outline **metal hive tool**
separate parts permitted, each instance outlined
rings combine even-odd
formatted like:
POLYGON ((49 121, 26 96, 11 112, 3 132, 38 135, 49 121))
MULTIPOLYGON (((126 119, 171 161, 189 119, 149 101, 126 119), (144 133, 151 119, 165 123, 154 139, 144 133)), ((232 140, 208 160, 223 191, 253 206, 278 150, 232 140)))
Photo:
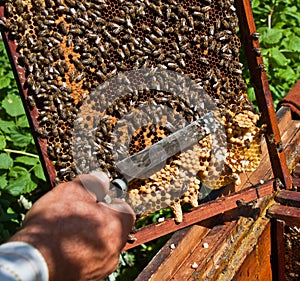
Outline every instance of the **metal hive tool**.
MULTIPOLYGON (((255 170, 260 160, 260 143, 261 129, 256 126, 259 116, 246 96, 246 85, 242 77, 243 65, 239 62, 240 41, 237 35, 238 21, 233 0, 161 1, 47 0, 9 0, 4 2, 4 17, 1 23, 10 40, 16 42, 17 69, 23 69, 21 87, 25 90, 26 102, 35 119, 34 123, 39 140, 47 143, 47 157, 55 163, 56 177, 53 172, 49 173, 52 184, 70 180, 78 174, 97 169, 105 170, 113 180, 120 176, 115 166, 115 160, 136 153, 170 134, 175 123, 181 128, 200 117, 195 104, 190 104, 170 91, 160 91, 163 80, 156 89, 131 90, 138 84, 144 82, 143 78, 132 79, 131 85, 126 85, 126 79, 107 88, 104 94, 95 89, 124 71, 146 68, 153 71, 169 70, 179 74, 173 80, 184 74, 205 91, 216 106, 219 117, 226 133, 227 150, 224 168, 219 179, 212 184, 213 189, 238 181, 238 173, 255 170), (134 131, 121 121, 131 111, 136 117, 141 113, 140 109, 149 104, 157 114, 147 124, 139 124, 138 118, 134 118, 134 131), (93 133, 88 144, 86 139, 76 139, 76 149, 72 143, 74 124, 93 133), (130 137, 129 149, 116 153, 113 149, 116 143, 124 143, 130 137), (86 154, 90 151, 95 154, 97 161, 86 161, 86 154), (127 87, 123 96, 119 97, 116 92, 120 90, 120 85, 127 87), (74 164, 74 151, 79 160, 74 164), (116 136, 124 136, 119 140, 116 136)), ((150 178, 137 180, 129 185, 129 202, 137 211, 145 198, 153 201, 153 211, 165 206, 166 191, 174 181, 180 185, 179 170, 183 168, 193 170, 193 176, 188 175, 190 183, 185 193, 175 202, 170 203, 178 222, 182 220, 181 205, 188 203, 194 207, 198 205, 200 181, 208 183, 214 171, 221 169, 212 158, 212 141, 209 135, 189 150, 168 160, 164 168, 150 178), (165 196, 153 198, 151 194, 159 189, 165 196)))

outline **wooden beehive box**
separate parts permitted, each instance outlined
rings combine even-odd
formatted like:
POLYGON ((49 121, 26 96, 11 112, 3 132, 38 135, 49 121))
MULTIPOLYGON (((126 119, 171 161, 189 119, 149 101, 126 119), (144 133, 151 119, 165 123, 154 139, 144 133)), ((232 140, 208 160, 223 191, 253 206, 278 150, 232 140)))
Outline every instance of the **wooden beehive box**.
MULTIPOLYGON (((135 280, 143 280, 299 280, 299 261, 300 257, 299 246, 299 192, 284 190, 267 195, 257 188, 257 198, 249 204, 246 196, 241 195, 236 202, 240 206, 231 210, 200 222, 177 232, 171 238, 135 280), (237 202, 245 197, 245 202, 237 202)), ((299 152, 298 148, 300 139, 299 130, 299 120, 293 120, 290 108, 281 108, 277 113, 280 130, 289 166, 293 171, 293 181, 294 187, 299 189, 299 152)), ((243 185, 249 185, 249 181, 268 181, 272 175, 272 171, 265 144, 264 146, 263 162, 256 171, 247 178, 243 179, 243 185)), ((215 208, 224 202, 220 201, 215 208)), ((225 203, 227 198, 223 198, 225 203)))

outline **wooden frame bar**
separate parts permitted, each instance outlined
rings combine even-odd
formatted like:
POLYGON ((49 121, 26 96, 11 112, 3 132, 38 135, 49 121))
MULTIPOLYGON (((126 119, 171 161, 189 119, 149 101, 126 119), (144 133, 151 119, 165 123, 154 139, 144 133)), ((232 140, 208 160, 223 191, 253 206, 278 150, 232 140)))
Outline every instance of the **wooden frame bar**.
POLYGON ((266 139, 272 168, 275 178, 279 178, 286 188, 289 189, 292 187, 292 182, 287 165, 285 155, 282 146, 281 138, 276 118, 272 96, 269 86, 263 59, 260 53, 260 46, 251 7, 251 4, 249 0, 236 0, 236 4, 240 25, 242 44, 244 47, 247 59, 251 77, 251 82, 254 87, 257 101, 262 117, 262 121, 267 125, 266 130, 266 139))
POLYGON ((295 191, 282 190, 276 195, 275 199, 277 202, 283 205, 286 205, 300 208, 300 193, 295 191))
POLYGON ((276 195, 275 200, 284 205, 276 204, 274 205, 270 208, 269 208, 267 213, 269 217, 273 218, 271 219, 283 220, 287 226, 295 226, 300 227, 300 197, 299 192, 292 191, 286 190, 282 190, 276 195))
POLYGON ((300 227, 300 209, 296 207, 287 206, 277 205, 273 205, 268 211, 268 216, 274 219, 281 220, 283 220, 287 226, 295 226, 300 227))
POLYGON ((272 265, 273 281, 284 281, 286 280, 285 269, 285 258, 284 235, 285 224, 283 221, 275 219, 271 219, 271 242, 272 246, 271 251, 272 255, 272 259, 271 261, 272 265))
POLYGON ((300 196, 299 192, 292 191, 286 190, 281 190, 274 199, 284 205, 277 204, 273 205, 268 209, 267 214, 271 219, 272 227, 272 269, 274 273, 274 281, 286 281, 285 266, 285 247, 284 238, 285 226, 295 226, 300 227, 300 196))
MULTIPOLYGON (((13 71, 15 79, 17 84, 27 117, 33 136, 40 158, 41 163, 43 167, 47 181, 53 188, 54 186, 54 180, 56 177, 56 173, 55 168, 53 162, 49 158, 47 152, 47 141, 38 134, 39 125, 37 120, 38 112, 36 107, 30 108, 27 101, 27 89, 25 86, 25 73, 24 69, 17 64, 17 62, 19 55, 17 51, 17 44, 13 41, 9 40, 9 36, 7 32, 0 31, 1 33, 13 71)), ((0 5, 0 18, 4 17, 4 7, 0 5)))
POLYGON ((238 207, 240 203, 241 204, 246 204, 250 202, 271 194, 277 189, 277 184, 276 180, 271 180, 263 184, 248 188, 232 194, 228 196, 219 198, 215 200, 201 205, 197 207, 192 209, 191 212, 185 213, 183 215, 183 222, 177 225, 174 219, 166 219, 164 222, 143 227, 134 234, 133 235, 134 239, 133 243, 127 243, 123 250, 127 250, 160 237, 166 235, 175 231, 204 220, 238 207))

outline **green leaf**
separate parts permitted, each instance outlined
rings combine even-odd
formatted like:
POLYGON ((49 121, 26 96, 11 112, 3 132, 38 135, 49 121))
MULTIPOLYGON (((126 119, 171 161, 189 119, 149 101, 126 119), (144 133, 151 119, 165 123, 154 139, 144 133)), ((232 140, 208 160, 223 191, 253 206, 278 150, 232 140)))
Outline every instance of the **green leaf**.
POLYGON ((15 214, 16 212, 10 207, 7 208, 7 213, 10 214, 15 214))
POLYGON ((0 136, 0 150, 1 150, 5 149, 6 145, 6 140, 5 136, 1 135, 0 136))
POLYGON ((41 164, 38 164, 33 170, 36 177, 44 181, 46 181, 46 180, 43 169, 41 164))
POLYGON ((288 64, 289 62, 289 61, 280 51, 277 47, 276 48, 272 48, 270 51, 270 54, 273 60, 280 66, 284 66, 288 64))
POLYGON ((16 95, 12 94, 8 94, 4 99, 2 102, 2 105, 5 110, 6 110, 7 114, 13 117, 14 117, 26 114, 25 113, 24 108, 20 97, 16 95))
POLYGON ((292 6, 290 7, 286 7, 284 11, 284 14, 289 16, 295 19, 300 23, 300 13, 297 12, 297 8, 296 6, 292 6))
POLYGON ((26 169, 23 167, 18 166, 14 166, 14 167, 10 169, 9 173, 9 177, 13 178, 17 178, 24 175, 28 173, 27 169, 26 169))
POLYGON ((27 132, 21 131, 21 130, 16 128, 12 128, 11 131, 11 137, 14 145, 20 147, 25 147, 30 144, 33 138, 31 134, 27 132))
POLYGON ((5 153, 1 153, 0 156, 0 169, 9 169, 13 167, 13 160, 9 155, 5 153))
POLYGON ((0 80, 0 89, 2 89, 6 88, 10 85, 10 81, 12 81, 7 77, 1 77, 0 80))
POLYGON ((28 156, 20 156, 15 159, 15 162, 22 163, 29 166, 33 166, 36 165, 39 161, 39 159, 37 158, 32 157, 28 156))
POLYGON ((256 100, 255 92, 253 87, 248 87, 247 92, 248 96, 250 101, 252 102, 256 100))
POLYGON ((0 189, 4 189, 7 185, 8 182, 6 178, 6 174, 4 174, 0 176, 0 189))
POLYGON ((2 214, 0 217, 0 222, 11 222, 9 221, 14 220, 18 218, 18 215, 16 214, 11 214, 5 213, 7 214, 2 214))
POLYGON ((278 29, 267 29, 267 30, 263 35, 262 40, 264 43, 271 44, 275 44, 279 42, 281 40, 282 36, 282 30, 278 29))
POLYGON ((7 190, 10 194, 14 196, 18 196, 25 193, 28 193, 34 190, 37 186, 37 184, 31 180, 31 176, 29 172, 27 172, 27 173, 23 175, 16 179, 10 181, 8 185, 6 186, 5 190, 7 190))
POLYGON ((289 66, 285 67, 287 68, 281 69, 281 70, 279 74, 280 78, 285 80, 289 80, 290 78, 295 76, 295 71, 289 66))
POLYGON ((9 121, 1 120, 0 118, 0 130, 5 133, 8 134, 10 133, 12 128, 15 127, 15 123, 13 121, 9 121))
POLYGON ((293 35, 289 36, 291 37, 285 39, 284 42, 283 42, 286 48, 291 51, 300 52, 300 40, 299 36, 293 35))
POLYGON ((300 27, 294 27, 293 30, 293 32, 299 36, 300 34, 300 27))
POLYGON ((12 71, 11 71, 7 73, 7 77, 12 78, 10 79, 14 79, 14 75, 12 71))
POLYGON ((28 116, 24 115, 20 117, 19 116, 17 123, 18 126, 22 128, 28 128, 30 127, 28 121, 27 117, 28 116))
POLYGON ((252 9, 258 8, 260 4, 260 1, 258 0, 253 0, 252 3, 252 9))
POLYGON ((269 49, 262 49, 262 54, 264 61, 269 55, 269 51, 270 53, 269 49))

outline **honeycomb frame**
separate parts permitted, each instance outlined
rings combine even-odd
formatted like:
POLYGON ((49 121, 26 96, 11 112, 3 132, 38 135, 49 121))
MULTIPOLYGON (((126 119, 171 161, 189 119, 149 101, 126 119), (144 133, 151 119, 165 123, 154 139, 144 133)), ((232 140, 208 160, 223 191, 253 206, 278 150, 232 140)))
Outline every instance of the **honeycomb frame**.
MULTIPOLYGON (((257 138, 255 144, 259 143, 260 134, 255 125, 257 120, 256 113, 254 109, 247 99, 245 94, 246 86, 241 78, 242 68, 237 58, 232 55, 238 55, 240 46, 239 38, 232 32, 219 32, 217 42, 219 45, 209 40, 209 35, 214 36, 216 31, 221 28, 221 25, 226 25, 225 28, 235 29, 238 25, 236 15, 234 20, 228 28, 228 21, 220 20, 216 17, 212 24, 204 33, 188 35, 189 39, 179 37, 178 34, 174 34, 174 26, 172 32, 172 25, 162 28, 162 23, 158 20, 162 13, 158 8, 161 1, 145 1, 153 13, 160 15, 155 17, 152 15, 153 19, 159 26, 153 25, 156 29, 149 31, 149 26, 140 25, 141 29, 137 31, 150 36, 145 36, 145 43, 141 46, 144 52, 155 53, 155 48, 151 45, 160 44, 165 44, 166 52, 169 52, 172 58, 173 53, 168 49, 170 44, 166 40, 162 40, 158 43, 156 43, 161 33, 168 29, 171 35, 167 38, 176 38, 170 43, 176 42, 180 43, 180 47, 172 44, 172 48, 187 51, 184 58, 188 58, 189 54, 195 54, 197 57, 185 61, 180 55, 166 62, 164 61, 166 67, 181 72, 185 73, 200 83, 214 99, 222 110, 222 117, 225 123, 230 124, 226 128, 230 141, 235 144, 235 148, 240 146, 239 138, 234 132, 230 131, 232 123, 237 123, 236 128, 240 129, 249 126, 253 129, 254 134, 257 138), (222 80, 217 76, 222 76, 217 68, 212 71, 209 67, 213 62, 219 63, 222 70, 226 69, 227 72, 234 73, 234 78, 222 80), (195 60, 200 66, 208 68, 200 75, 194 74, 195 60), (231 43, 231 39, 236 44, 235 48, 229 50, 227 45, 231 43), (224 95, 218 95, 216 98, 215 89, 219 91, 224 91, 224 95), (192 51, 190 52, 187 43, 195 42, 191 46, 192 51), (216 62, 216 51, 221 60, 216 62), (228 64, 231 59, 233 60, 232 66, 228 64), (224 108, 226 103, 229 108, 224 108), (235 101, 239 102, 238 107, 235 101)), ((95 62, 92 61, 88 54, 84 57, 84 63, 79 61, 77 57, 82 56, 77 52, 82 52, 86 47, 89 40, 93 41, 101 40, 94 34, 88 34, 88 39, 82 42, 77 42, 77 46, 78 50, 71 54, 68 40, 64 41, 55 29, 50 37, 54 41, 46 44, 60 45, 58 42, 62 41, 64 52, 59 48, 53 48, 52 56, 54 56, 55 68, 57 68, 57 83, 46 89, 45 93, 50 90, 55 91, 60 87, 65 87, 63 96, 49 101, 42 95, 35 100, 31 98, 36 91, 33 81, 38 77, 32 78, 32 67, 34 68, 35 62, 27 64, 26 59, 26 55, 19 56, 18 63, 26 69, 25 73, 26 77, 25 88, 27 87, 31 93, 25 94, 27 104, 31 112, 38 109, 35 126, 39 141, 42 139, 54 144, 47 147, 47 154, 51 160, 56 160, 56 169, 60 178, 56 179, 50 179, 56 184, 60 181, 70 180, 77 175, 73 170, 72 163, 68 163, 70 156, 62 154, 67 150, 68 144, 62 141, 62 148, 63 153, 54 151, 56 147, 55 142, 60 137, 65 137, 65 132, 64 127, 73 126, 68 123, 69 120, 74 120, 81 102, 80 100, 87 95, 87 90, 95 77, 100 80, 109 78, 116 74, 116 68, 104 59, 104 65, 100 64, 105 55, 100 56, 98 63, 102 67, 97 71, 93 70, 95 62), (44 129, 43 124, 48 122, 48 116, 43 107, 52 112, 51 118, 54 118, 54 123, 61 126, 50 130, 44 129), (81 74, 78 70, 85 68, 86 63, 88 67, 87 73, 81 74), (67 84, 71 81, 75 81, 75 85, 67 84), (62 57, 68 64, 63 64, 62 57), (65 112, 60 112, 61 108, 65 109, 65 112), (69 94, 74 94, 70 100, 69 94), (77 91, 78 87, 83 91, 77 91), (76 94, 73 92, 76 88, 76 94), (60 79, 63 75, 65 78, 60 79), (69 64, 70 60, 73 63, 69 64)), ((111 49, 115 46, 122 46, 122 49, 118 48, 112 51, 115 57, 122 60, 128 51, 122 42, 118 44, 119 36, 114 37, 110 34, 119 34, 120 23, 124 23, 130 29, 133 24, 132 19, 128 19, 127 14, 133 13, 130 9, 124 13, 124 19, 118 17, 117 13, 110 13, 119 24, 116 25, 112 24, 108 25, 109 31, 105 28, 102 32, 103 37, 110 41, 112 46, 111 49)), ((87 10, 84 6, 86 3, 104 5, 102 1, 64 1, 31 1, 37 10, 44 5, 59 5, 62 14, 66 3, 71 6, 83 11, 87 10)), ((192 15, 207 20, 213 15, 210 1, 203 1, 201 5, 192 9, 190 4, 192 11, 192 15)), ((165 9, 166 13, 170 20, 173 24, 179 20, 177 14, 178 13, 184 15, 184 5, 180 7, 174 6, 169 13, 168 8, 165 9), (177 13, 171 12, 173 8, 177 13)), ((180 20, 177 27, 184 33, 189 24, 199 24, 201 30, 204 28, 199 21, 192 19, 188 16, 183 16, 186 20, 180 20)), ((233 1, 212 1, 214 3, 223 3, 220 7, 226 11, 224 4, 230 12, 234 14, 235 10, 233 1)), ((72 25, 69 27, 72 32, 73 36, 83 34, 78 27, 79 22, 84 29, 85 23, 84 19, 80 18, 76 20, 78 31, 75 25, 72 30, 72 25)), ((66 27, 64 23, 61 19, 54 16, 58 28, 61 33, 66 33, 66 27)), ((245 167, 238 167, 235 163, 231 163, 232 177, 229 182, 236 180, 236 171, 240 170, 245 167)), ((20 42, 16 50, 22 49, 22 44, 31 44, 34 40, 31 35, 27 35, 25 42, 20 42)), ((151 68, 151 60, 138 60, 131 59, 140 67, 147 63, 151 68)), ((130 39, 127 47, 133 48, 139 55, 135 41, 130 39)), ((158 51, 154 58, 155 65, 159 65, 158 61, 163 59, 158 51)), ((183 202, 187 201, 194 206, 196 205, 194 197, 189 199, 183 198, 183 202)), ((50 25, 54 24, 50 16, 42 19, 50 25)), ((18 28, 26 30, 26 22, 19 22, 18 28)), ((103 133, 112 123, 104 124, 105 128, 101 127, 99 134, 103 133)), ((119 70, 127 70, 122 63, 116 66, 119 70)), ((107 112, 111 111, 115 112, 115 104, 107 108, 107 112)), ((41 75, 37 66, 35 76, 41 75)), ((134 12, 143 14, 143 12, 135 8, 134 12)), ((165 1, 169 5, 173 5, 173 1, 165 1)), ((20 4, 29 2, 24 1, 16 1, 20 4)), ((25 9, 24 5, 20 5, 20 10, 25 9)), ((8 1, 7 6, 12 5, 12 1, 8 1)), ((223 19, 231 17, 223 14, 223 19)), ((257 164, 256 162, 251 169, 254 169, 257 164)), ((71 7, 69 13, 74 13, 71 7)), ((243 144, 248 149, 249 144, 243 144)), ((10 9, 6 7, 6 10, 13 9, 13 5, 10 9)), ((236 150, 233 154, 239 154, 236 150)), ((204 170, 202 177, 205 177, 204 170)), ((36 46, 37 50, 41 46, 36 46)), ((24 84, 20 86, 24 89, 24 84)), ((143 97, 141 97, 140 101, 143 101, 143 97)), ((109 147, 104 147, 104 149, 109 149, 109 147)), ((14 38, 13 32, 10 33, 14 38)), ((19 36, 16 32, 15 36, 19 36)), ((52 69, 47 69, 48 72, 52 69)), ((176 108, 176 101, 174 106, 176 108)), ((107 161, 112 160, 108 158, 107 161)))

